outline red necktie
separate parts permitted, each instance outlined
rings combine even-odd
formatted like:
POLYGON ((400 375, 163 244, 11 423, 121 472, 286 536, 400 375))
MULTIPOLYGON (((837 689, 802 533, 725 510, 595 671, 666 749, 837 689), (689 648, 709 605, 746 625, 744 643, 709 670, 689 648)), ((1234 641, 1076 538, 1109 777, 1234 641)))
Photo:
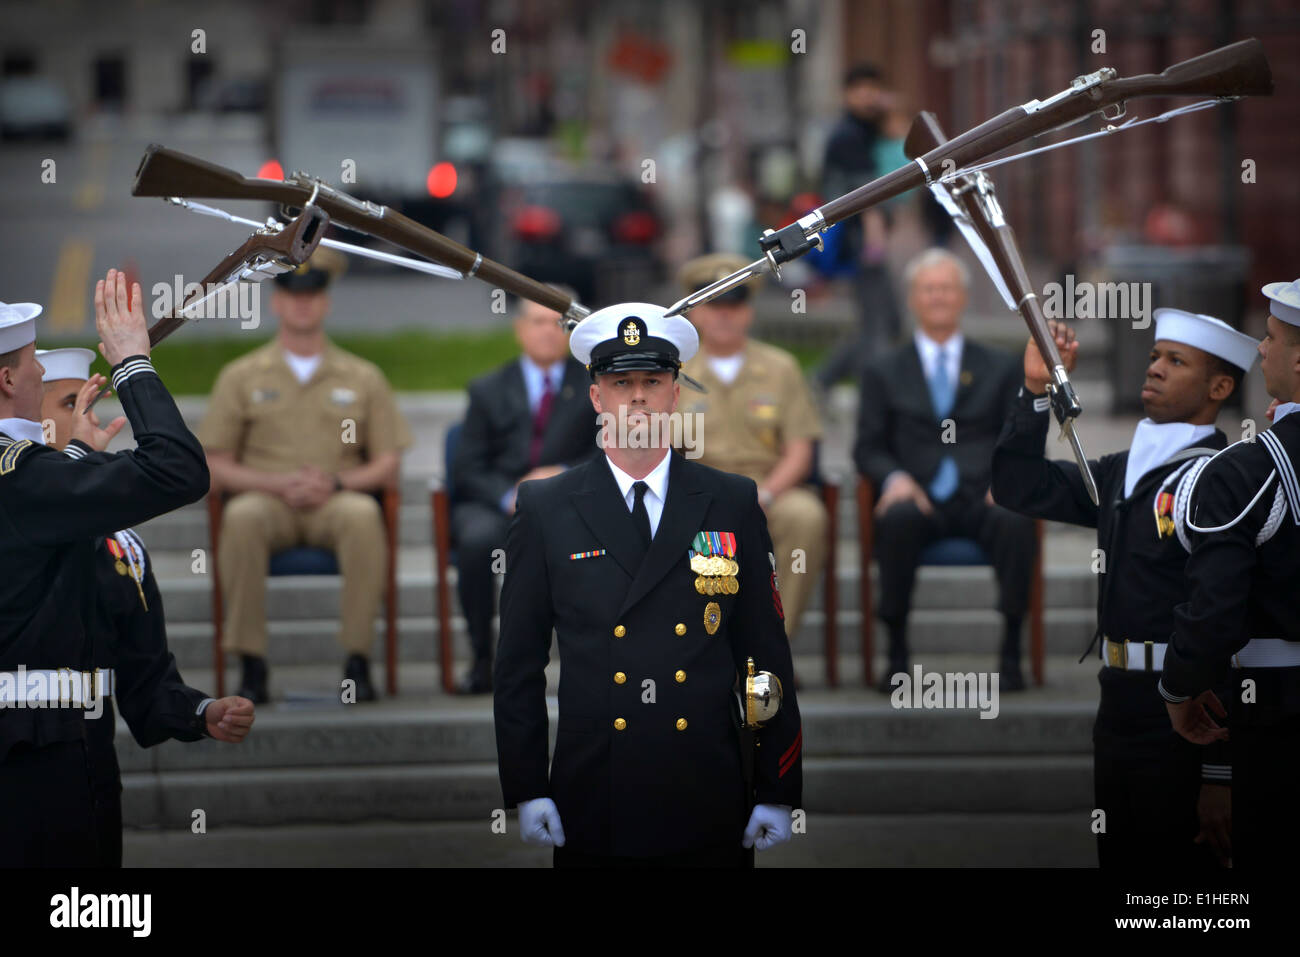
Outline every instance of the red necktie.
POLYGON ((532 437, 530 445, 530 465, 535 467, 539 460, 546 427, 551 413, 554 400, 554 395, 548 375, 544 374, 542 394, 534 415, 532 437))

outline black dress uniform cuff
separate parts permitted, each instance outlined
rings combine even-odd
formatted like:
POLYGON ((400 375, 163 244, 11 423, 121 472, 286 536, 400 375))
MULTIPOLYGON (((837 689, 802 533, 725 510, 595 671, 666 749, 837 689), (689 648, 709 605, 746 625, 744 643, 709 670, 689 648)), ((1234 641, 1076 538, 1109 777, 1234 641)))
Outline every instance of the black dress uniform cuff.
POLYGON ((208 697, 202 700, 197 707, 193 715, 195 731, 206 736, 211 736, 208 731, 206 719, 204 715, 207 707, 216 699, 208 697))
POLYGON ((1177 704, 1182 703, 1190 699, 1191 695, 1177 695, 1170 693, 1165 687, 1163 677, 1158 684, 1158 690, 1164 700, 1168 702, 1177 704))
POLYGON ((68 456, 74 459, 80 459, 94 450, 89 446, 79 440, 73 439, 68 444, 63 451, 68 456))
POLYGON ((1038 413, 1043 413, 1050 410, 1050 398, 1047 393, 1039 394, 1032 393, 1022 385, 1019 389, 1018 400, 1020 406, 1027 411, 1031 410, 1038 413))
POLYGON ((1201 777, 1202 783, 1226 786, 1231 786, 1231 766, 1226 764, 1218 764, 1202 763, 1202 770, 1201 777))
POLYGON ((128 357, 112 369, 111 374, 112 385, 115 390, 120 390, 122 385, 134 376, 141 374, 148 374, 157 375, 149 357, 142 354, 128 357))

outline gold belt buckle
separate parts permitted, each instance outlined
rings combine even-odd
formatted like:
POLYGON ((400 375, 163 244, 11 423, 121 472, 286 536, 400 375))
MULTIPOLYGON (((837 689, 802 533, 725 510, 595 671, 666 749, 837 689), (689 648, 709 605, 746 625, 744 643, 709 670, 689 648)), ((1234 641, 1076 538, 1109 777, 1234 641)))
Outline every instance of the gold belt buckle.
POLYGON ((1127 650, 1126 646, 1106 638, 1107 644, 1107 663, 1114 667, 1122 668, 1126 667, 1127 650))

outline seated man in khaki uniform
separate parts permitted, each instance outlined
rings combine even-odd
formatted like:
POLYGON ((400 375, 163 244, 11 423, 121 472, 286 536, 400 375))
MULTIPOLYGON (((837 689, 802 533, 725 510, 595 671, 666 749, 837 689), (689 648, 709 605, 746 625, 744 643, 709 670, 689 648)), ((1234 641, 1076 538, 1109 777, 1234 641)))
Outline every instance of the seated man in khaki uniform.
POLYGON ((344 677, 355 681, 356 701, 375 699, 367 662, 386 573, 385 535, 380 507, 372 493, 398 481, 401 451, 410 445, 410 434, 382 372, 371 363, 335 347, 323 333, 330 304, 328 284, 345 267, 341 255, 322 248, 300 269, 276 277, 270 305, 280 324, 275 340, 230 363, 219 373, 199 435, 206 451, 214 494, 229 493, 220 532, 219 568, 226 600, 224 651, 241 655, 242 677, 238 694, 260 704, 267 701, 265 590, 270 554, 299 545, 328 548, 335 552, 342 577, 340 641, 348 655, 344 677))
MULTIPOLYGON (((788 352, 747 338, 754 317, 750 286, 742 286, 686 313, 699 332, 700 350, 681 370, 707 387, 708 395, 682 393, 682 413, 703 413, 701 463, 716 468, 754 479, 773 542, 787 635, 795 636, 807 598, 825 563, 828 517, 819 496, 803 485, 811 477, 814 442, 822 437, 820 421, 798 363, 788 352)), ((747 260, 730 254, 711 254, 687 262, 678 274, 685 291, 693 292, 746 265, 747 260)))

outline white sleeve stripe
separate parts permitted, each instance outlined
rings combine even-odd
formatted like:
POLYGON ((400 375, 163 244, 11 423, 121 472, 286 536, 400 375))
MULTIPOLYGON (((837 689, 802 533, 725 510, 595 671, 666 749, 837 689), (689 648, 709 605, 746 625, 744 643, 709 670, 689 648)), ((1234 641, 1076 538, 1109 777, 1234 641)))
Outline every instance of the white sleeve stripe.
POLYGON ((79 447, 70 444, 64 448, 64 454, 75 460, 84 457, 86 453, 85 450, 79 447))
POLYGON ((1035 412, 1047 412, 1050 408, 1050 399, 1049 395, 1033 399, 1033 408, 1035 412))
POLYGON ((152 372, 156 374, 150 360, 143 358, 129 360, 114 371, 112 378, 113 385, 116 390, 132 376, 141 372, 152 372))

